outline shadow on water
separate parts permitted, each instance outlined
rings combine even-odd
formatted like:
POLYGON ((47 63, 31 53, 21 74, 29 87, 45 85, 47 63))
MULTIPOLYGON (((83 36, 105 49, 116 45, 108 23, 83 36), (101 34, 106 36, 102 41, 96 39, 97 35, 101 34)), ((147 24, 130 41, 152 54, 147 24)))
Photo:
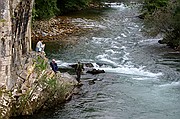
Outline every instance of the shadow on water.
POLYGON ((96 16, 101 16, 106 14, 104 12, 110 11, 114 9, 110 7, 105 7, 107 8, 96 8, 92 9, 94 8, 83 10, 82 10, 68 14, 65 14, 65 16, 70 17, 77 18, 75 17, 79 18, 83 18, 84 17, 88 19, 89 17, 89 19, 96 18, 98 17, 96 16))
MULTIPOLYGON (((54 41, 56 42, 44 42, 45 46, 46 44, 45 49, 46 57, 51 60, 52 59, 59 59, 59 55, 56 54, 62 53, 60 54, 65 54, 67 50, 68 49, 72 49, 70 48, 75 46, 74 45, 70 43, 58 41, 54 41)), ((35 49, 37 41, 33 41, 32 44, 32 48, 35 52, 35 49)))
MULTIPOLYGON (((48 57, 51 53, 56 53, 60 50, 63 50, 67 48, 68 46, 68 44, 58 41, 54 42, 44 42, 44 44, 46 44, 45 51, 47 54, 48 57)), ((36 45, 37 41, 33 41, 32 44, 32 49, 35 50, 36 45)))
POLYGON ((38 113, 33 114, 33 116, 22 116, 12 117, 9 119, 51 119, 52 117, 52 115, 56 114, 54 112, 58 111, 60 108, 60 110, 64 108, 65 105, 63 104, 58 104, 60 105, 56 105, 56 106, 51 108, 47 110, 42 111, 38 113))

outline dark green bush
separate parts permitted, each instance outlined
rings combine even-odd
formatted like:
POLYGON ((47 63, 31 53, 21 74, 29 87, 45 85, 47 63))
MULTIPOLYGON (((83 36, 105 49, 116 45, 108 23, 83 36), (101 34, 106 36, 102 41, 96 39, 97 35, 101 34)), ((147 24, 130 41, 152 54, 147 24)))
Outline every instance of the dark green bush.
POLYGON ((35 4, 33 10, 33 20, 37 20, 40 19, 40 20, 44 19, 48 19, 54 16, 63 14, 69 12, 80 10, 84 9, 88 7, 90 3, 96 4, 100 4, 104 1, 108 1, 106 0, 35 0, 35 4))
POLYGON ((35 0, 35 3, 33 11, 33 18, 38 19, 47 19, 52 17, 56 15, 57 12, 58 14, 59 10, 57 7, 57 0, 35 0))
POLYGON ((143 12, 146 14, 145 19, 145 23, 146 27, 145 28, 148 34, 156 36, 157 35, 161 33, 162 35, 163 33, 164 38, 162 42, 173 48, 176 48, 180 46, 180 19, 179 21, 180 15, 180 1, 176 0, 145 0, 143 8, 143 12))

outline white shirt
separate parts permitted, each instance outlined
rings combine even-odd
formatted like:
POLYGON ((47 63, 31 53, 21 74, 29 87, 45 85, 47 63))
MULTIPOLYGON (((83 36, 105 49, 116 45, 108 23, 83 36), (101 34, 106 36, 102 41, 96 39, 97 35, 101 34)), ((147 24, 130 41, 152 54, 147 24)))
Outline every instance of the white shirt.
POLYGON ((38 41, 38 43, 36 45, 37 48, 42 48, 43 45, 41 41, 38 41))

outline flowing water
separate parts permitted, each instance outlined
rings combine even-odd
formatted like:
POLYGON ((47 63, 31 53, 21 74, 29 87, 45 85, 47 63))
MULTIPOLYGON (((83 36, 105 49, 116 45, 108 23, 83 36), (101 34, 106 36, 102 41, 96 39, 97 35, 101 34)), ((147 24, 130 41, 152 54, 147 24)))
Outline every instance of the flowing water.
POLYGON ((28 118, 43 119, 180 119, 180 81, 179 83, 180 76, 180 54, 163 45, 157 44, 160 38, 148 38, 142 35, 143 21, 135 17, 138 13, 138 5, 130 6, 112 4, 112 8, 101 11, 93 11, 71 15, 72 21, 77 25, 89 29, 89 31, 84 34, 70 37, 70 39, 80 39, 79 43, 75 45, 70 45, 64 46, 60 43, 47 44, 46 49, 50 48, 46 52, 48 57, 57 59, 59 67, 65 67, 71 63, 76 63, 77 61, 93 63, 96 69, 103 69, 106 73, 95 75, 82 75, 82 81, 84 84, 80 89, 79 95, 75 95, 72 100, 64 104, 54 108, 47 113, 39 114, 28 118), (93 84, 88 84, 87 78, 95 78, 99 79, 93 84))

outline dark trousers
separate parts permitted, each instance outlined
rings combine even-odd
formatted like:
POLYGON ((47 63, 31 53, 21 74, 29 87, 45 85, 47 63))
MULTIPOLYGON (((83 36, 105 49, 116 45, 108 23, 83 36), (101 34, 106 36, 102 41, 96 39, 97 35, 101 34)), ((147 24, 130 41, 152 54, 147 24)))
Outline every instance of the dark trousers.
POLYGON ((77 71, 76 73, 77 77, 76 79, 79 83, 80 81, 81 75, 81 71, 77 71))

